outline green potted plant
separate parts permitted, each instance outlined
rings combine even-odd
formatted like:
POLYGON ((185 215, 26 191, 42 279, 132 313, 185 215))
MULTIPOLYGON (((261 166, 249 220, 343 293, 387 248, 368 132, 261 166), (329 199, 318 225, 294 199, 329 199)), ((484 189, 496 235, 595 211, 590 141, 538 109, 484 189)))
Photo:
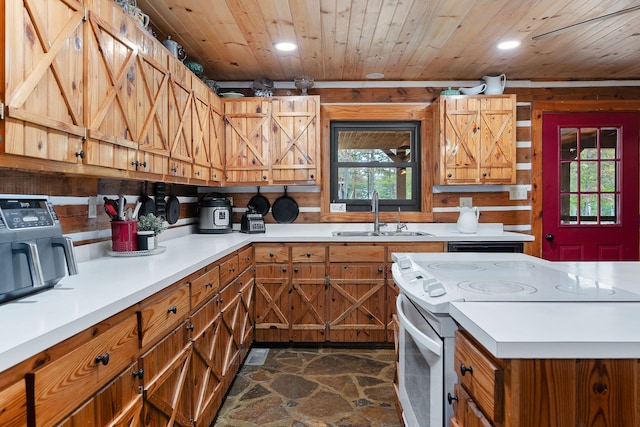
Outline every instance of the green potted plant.
POLYGON ((157 217, 152 213, 140 216, 138 219, 138 237, 139 235, 138 243, 139 249, 146 250, 154 249, 157 245, 157 236, 164 231, 163 221, 161 217, 157 217), (145 242, 145 238, 148 238, 152 236, 152 239, 145 242))

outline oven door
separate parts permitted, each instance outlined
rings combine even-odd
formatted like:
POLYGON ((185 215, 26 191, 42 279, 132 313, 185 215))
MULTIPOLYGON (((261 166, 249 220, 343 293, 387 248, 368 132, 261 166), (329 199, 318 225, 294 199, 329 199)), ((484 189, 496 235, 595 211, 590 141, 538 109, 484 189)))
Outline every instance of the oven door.
POLYGON ((399 396, 402 407, 404 420, 407 427, 443 427, 443 417, 444 363, 443 358, 444 348, 443 341, 431 327, 405 295, 400 294, 397 299, 397 313, 400 325, 399 352, 399 370, 398 374, 399 396))

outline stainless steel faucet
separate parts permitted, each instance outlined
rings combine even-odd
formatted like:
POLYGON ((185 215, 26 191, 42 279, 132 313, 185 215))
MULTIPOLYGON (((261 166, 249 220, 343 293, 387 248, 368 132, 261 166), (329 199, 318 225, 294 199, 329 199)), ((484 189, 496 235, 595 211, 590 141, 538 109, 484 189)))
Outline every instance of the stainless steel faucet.
POLYGON ((379 218, 379 198, 377 190, 374 190, 372 194, 371 203, 372 212, 374 212, 374 230, 375 234, 380 232, 380 227, 386 225, 385 223, 380 223, 379 218))

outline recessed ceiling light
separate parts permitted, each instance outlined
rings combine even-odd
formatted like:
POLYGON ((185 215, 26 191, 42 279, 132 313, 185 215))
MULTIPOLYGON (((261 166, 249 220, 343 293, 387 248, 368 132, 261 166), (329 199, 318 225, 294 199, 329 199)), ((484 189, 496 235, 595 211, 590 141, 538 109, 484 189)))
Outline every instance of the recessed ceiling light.
POLYGON ((384 78, 384 74, 383 73, 379 73, 375 72, 374 73, 370 73, 366 75, 366 78, 371 79, 379 79, 384 78))
POLYGON ((277 50, 284 51, 291 51, 295 50, 297 46, 294 43, 290 42, 279 42, 274 44, 274 46, 277 50))
POLYGON ((521 44, 519 41, 512 40, 510 41, 506 41, 502 42, 497 45, 497 48, 503 50, 513 49, 517 47, 521 44))

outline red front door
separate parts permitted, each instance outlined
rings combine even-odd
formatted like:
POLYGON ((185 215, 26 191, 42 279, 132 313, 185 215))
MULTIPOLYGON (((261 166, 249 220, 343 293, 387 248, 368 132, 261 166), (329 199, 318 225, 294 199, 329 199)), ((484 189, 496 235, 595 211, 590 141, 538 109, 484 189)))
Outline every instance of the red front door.
POLYGON ((543 228, 542 255, 544 259, 561 261, 638 260, 638 161, 639 125, 640 113, 613 113, 547 113, 543 115, 542 135, 543 175, 543 228))

